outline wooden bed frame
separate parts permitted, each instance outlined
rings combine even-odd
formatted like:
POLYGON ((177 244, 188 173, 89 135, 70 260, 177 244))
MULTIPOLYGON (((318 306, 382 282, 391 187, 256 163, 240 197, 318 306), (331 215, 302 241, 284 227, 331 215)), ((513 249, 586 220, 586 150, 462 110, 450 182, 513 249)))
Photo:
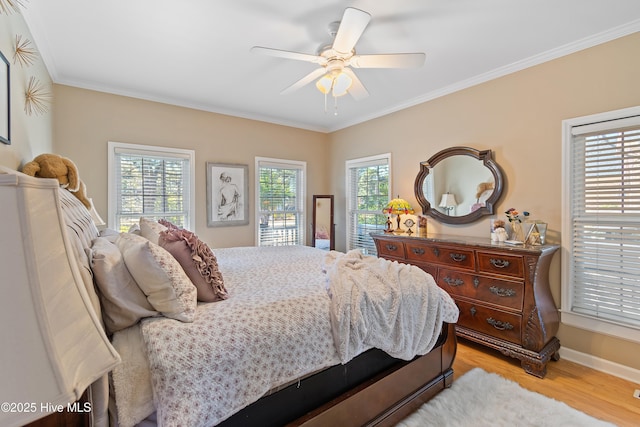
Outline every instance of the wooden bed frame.
POLYGON ((442 340, 432 351, 409 362, 400 363, 388 371, 366 382, 315 411, 291 424, 295 426, 318 427, 332 425, 339 426, 393 426, 409 415, 442 390, 451 386, 453 379, 452 366, 456 351, 457 344, 454 324, 445 324, 443 328, 442 340))

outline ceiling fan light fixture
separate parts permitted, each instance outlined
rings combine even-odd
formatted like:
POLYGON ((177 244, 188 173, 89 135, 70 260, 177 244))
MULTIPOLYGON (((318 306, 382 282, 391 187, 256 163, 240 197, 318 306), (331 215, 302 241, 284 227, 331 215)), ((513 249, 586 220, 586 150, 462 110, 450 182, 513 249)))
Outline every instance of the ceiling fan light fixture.
POLYGON ((328 73, 321 77, 316 83, 317 90, 326 95, 330 93, 335 97, 338 97, 346 95, 353 82, 352 78, 348 75, 341 71, 337 73, 328 73))
POLYGON ((357 102, 370 95, 352 68, 416 68, 423 65, 425 58, 425 53, 401 53, 358 55, 355 47, 372 17, 369 13, 348 6, 344 11, 341 21, 332 22, 328 29, 333 41, 321 45, 314 55, 292 51, 255 46, 250 50, 273 56, 313 63, 319 66, 298 81, 281 91, 282 94, 288 94, 314 81, 318 90, 325 95, 325 112, 327 112, 327 100, 330 94, 334 99, 337 111, 337 98, 349 93, 357 102))
POLYGON ((326 74, 320 78, 316 83, 316 86, 318 90, 322 93, 326 95, 327 94, 332 91, 331 90, 333 85, 333 78, 328 74, 326 74))
POLYGON ((333 87, 332 92, 334 97, 338 97, 346 95, 348 91, 352 84, 352 78, 348 75, 341 71, 333 80, 333 87))

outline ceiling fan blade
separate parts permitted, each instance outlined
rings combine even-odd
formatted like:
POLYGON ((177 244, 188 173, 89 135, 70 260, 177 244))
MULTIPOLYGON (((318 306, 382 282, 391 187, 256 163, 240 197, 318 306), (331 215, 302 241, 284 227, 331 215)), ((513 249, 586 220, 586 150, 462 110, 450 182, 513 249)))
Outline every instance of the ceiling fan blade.
POLYGON ((351 52, 367 26, 371 18, 371 15, 361 10, 353 8, 346 8, 332 46, 334 50, 340 53, 347 54, 351 52))
POLYGON ((302 78, 290 86, 281 91, 281 94, 288 94, 296 90, 317 79, 327 72, 325 68, 318 68, 313 71, 302 78))
POLYGON ((297 60, 321 64, 327 61, 325 58, 319 56, 296 52, 270 48, 257 46, 251 47, 251 52, 253 52, 281 58, 297 60))
POLYGON ((384 54, 362 55, 355 55, 350 59, 349 64, 355 68, 419 68, 424 64, 426 55, 423 53, 399 53, 397 54, 384 54))
POLYGON ((348 92, 354 99, 359 100, 363 99, 369 96, 369 94, 367 90, 354 72, 349 68, 345 67, 342 71, 350 77, 351 77, 352 81, 351 87, 348 90, 348 92))

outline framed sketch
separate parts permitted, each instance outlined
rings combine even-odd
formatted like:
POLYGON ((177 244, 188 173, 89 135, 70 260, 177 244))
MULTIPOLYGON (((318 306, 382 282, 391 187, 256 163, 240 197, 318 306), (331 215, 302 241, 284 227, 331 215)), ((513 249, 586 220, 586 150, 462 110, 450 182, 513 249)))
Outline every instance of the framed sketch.
POLYGON ((249 202, 248 165, 244 165, 207 162, 207 225, 211 227, 245 225, 249 223, 249 202))
POLYGON ((5 56, 0 51, 0 142, 7 144, 11 144, 10 133, 10 76, 9 63, 5 56))

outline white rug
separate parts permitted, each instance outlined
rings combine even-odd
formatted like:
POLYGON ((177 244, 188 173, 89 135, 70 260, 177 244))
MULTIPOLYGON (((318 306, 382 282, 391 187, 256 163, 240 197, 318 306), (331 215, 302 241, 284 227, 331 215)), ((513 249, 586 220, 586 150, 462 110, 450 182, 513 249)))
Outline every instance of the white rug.
POLYGON ((410 416, 401 422, 397 427, 421 427, 430 426, 447 427, 492 426, 581 427, 611 427, 615 425, 591 417, 561 402, 522 388, 516 383, 493 373, 488 373, 479 368, 475 368, 453 382, 452 387, 444 390, 410 416))

